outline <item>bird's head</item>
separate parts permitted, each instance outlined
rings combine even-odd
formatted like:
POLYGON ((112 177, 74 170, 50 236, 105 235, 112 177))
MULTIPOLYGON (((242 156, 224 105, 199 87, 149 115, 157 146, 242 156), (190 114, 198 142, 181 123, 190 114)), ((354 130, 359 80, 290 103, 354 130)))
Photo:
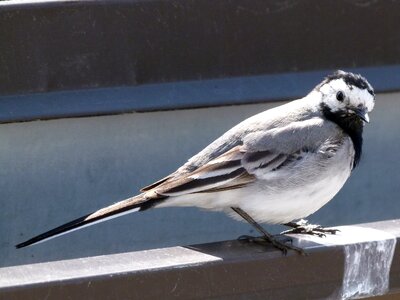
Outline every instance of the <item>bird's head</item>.
POLYGON ((375 95, 372 87, 365 78, 360 75, 339 70, 327 77, 314 89, 321 94, 321 106, 324 111, 324 113, 333 115, 337 118, 346 119, 362 123, 362 121, 369 122, 369 118, 368 113, 372 111, 375 101, 375 95))

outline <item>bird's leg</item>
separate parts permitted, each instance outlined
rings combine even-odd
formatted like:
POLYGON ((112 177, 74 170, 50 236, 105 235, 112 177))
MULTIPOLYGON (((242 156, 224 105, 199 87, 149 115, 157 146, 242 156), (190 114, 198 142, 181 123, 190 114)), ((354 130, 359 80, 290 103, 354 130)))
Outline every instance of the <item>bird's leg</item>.
POLYGON ((283 225, 288 226, 293 228, 282 232, 280 233, 283 234, 304 234, 315 235, 321 237, 327 236, 326 235, 326 233, 332 234, 336 234, 336 233, 341 230, 329 228, 331 229, 328 229, 316 224, 309 224, 307 220, 302 219, 297 222, 291 222, 283 224, 283 225))
POLYGON ((251 225, 259 232, 261 233, 262 237, 257 237, 247 236, 247 235, 239 237, 240 240, 245 240, 256 243, 260 244, 265 245, 266 242, 271 244, 278 249, 281 250, 284 255, 286 255, 288 250, 294 250, 303 255, 305 255, 305 253, 302 249, 292 245, 285 244, 286 241, 291 241, 291 238, 283 242, 278 240, 270 234, 261 226, 249 215, 241 209, 237 207, 231 207, 233 211, 234 211, 238 214, 251 225))

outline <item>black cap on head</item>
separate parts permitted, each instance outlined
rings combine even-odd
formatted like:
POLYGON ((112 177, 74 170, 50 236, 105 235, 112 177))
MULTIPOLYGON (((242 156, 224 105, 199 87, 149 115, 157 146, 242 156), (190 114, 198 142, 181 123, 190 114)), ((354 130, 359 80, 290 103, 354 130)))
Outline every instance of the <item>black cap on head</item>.
POLYGON ((364 77, 358 74, 355 74, 350 72, 346 72, 341 70, 338 70, 332 74, 327 76, 323 82, 322 84, 328 83, 333 80, 339 79, 343 79, 345 83, 349 86, 354 86, 360 89, 365 89, 373 96, 375 95, 372 87, 364 77))

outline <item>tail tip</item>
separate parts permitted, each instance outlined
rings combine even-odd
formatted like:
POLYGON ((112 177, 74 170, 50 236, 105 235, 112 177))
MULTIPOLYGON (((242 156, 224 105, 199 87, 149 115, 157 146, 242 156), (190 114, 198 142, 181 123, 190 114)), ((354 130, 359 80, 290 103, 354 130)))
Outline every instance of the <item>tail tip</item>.
POLYGON ((16 245, 15 246, 16 249, 18 249, 26 247, 32 244, 32 242, 30 241, 27 241, 20 243, 16 245))
POLYGON ((15 248, 18 249, 25 247, 24 243, 22 243, 15 245, 15 248))

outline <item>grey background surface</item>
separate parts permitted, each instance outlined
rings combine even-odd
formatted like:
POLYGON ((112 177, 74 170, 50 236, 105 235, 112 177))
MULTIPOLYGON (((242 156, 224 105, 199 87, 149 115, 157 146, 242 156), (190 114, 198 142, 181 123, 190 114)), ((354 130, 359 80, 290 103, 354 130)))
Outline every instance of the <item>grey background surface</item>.
MULTIPOLYGON (((90 227, 32 247, 16 250, 13 245, 30 237, 101 207, 133 195, 141 187, 173 171, 223 132, 243 119, 262 110, 281 104, 277 103, 146 113, 136 113, 120 115, 5 124, 0 125, 0 250, 0 266, 5 266, 153 248, 224 240, 251 233, 250 227, 243 223, 234 221, 221 213, 211 213, 192 208, 179 208, 157 209, 139 214, 129 215, 90 227)), ((365 129, 364 155, 360 165, 334 200, 310 217, 311 221, 327 225, 351 224, 400 217, 399 193, 400 187, 399 158, 400 146, 398 117, 400 113, 400 93, 378 94, 376 108, 370 116, 372 121, 365 129)), ((272 231, 281 229, 276 227, 272 231)))

